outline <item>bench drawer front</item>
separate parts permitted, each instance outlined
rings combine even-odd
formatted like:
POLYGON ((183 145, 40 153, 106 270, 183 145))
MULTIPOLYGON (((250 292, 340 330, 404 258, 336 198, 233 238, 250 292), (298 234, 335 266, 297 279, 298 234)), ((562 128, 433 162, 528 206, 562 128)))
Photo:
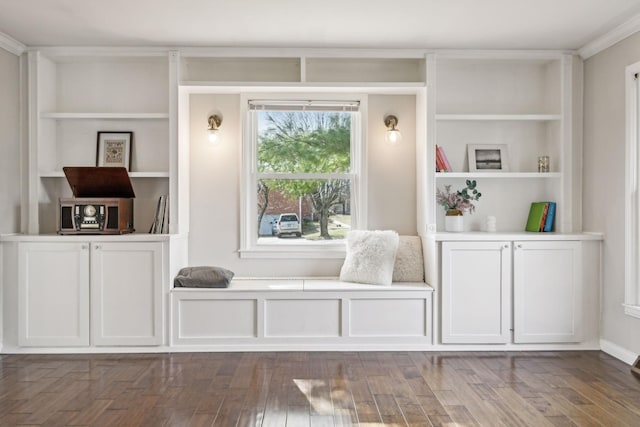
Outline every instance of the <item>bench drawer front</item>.
POLYGON ((350 303, 350 336, 393 336, 397 337, 406 336, 418 336, 423 337, 427 335, 427 301, 423 299, 352 299, 350 303))
POLYGON ((300 299, 270 299, 265 302, 265 337, 338 337, 341 333, 341 299, 314 299, 310 300, 300 299))
POLYGON ((256 337, 256 300, 250 299, 182 299, 178 301, 176 315, 178 319, 178 339, 197 340, 205 340, 213 338, 251 338, 256 337))

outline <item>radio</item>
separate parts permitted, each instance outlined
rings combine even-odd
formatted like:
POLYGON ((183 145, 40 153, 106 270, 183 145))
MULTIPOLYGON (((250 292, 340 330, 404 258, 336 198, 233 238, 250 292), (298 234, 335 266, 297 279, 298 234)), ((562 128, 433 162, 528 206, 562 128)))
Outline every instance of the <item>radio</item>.
POLYGON ((129 198, 62 198, 60 202, 60 209, 59 234, 123 234, 133 232, 133 199, 129 198))
POLYGON ((124 234, 134 232, 133 223, 133 198, 135 197, 128 174, 125 168, 113 167, 63 167, 64 172, 73 194, 73 198, 59 198, 58 221, 58 234, 124 234))

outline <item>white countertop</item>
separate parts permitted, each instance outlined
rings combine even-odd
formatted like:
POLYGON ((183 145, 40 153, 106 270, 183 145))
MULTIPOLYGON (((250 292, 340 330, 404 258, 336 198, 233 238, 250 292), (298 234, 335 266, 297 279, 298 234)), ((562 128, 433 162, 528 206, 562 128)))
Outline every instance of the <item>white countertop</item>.
POLYGON ((585 232, 579 233, 532 232, 439 232, 434 235, 436 241, 595 241, 604 240, 604 235, 600 233, 585 232))

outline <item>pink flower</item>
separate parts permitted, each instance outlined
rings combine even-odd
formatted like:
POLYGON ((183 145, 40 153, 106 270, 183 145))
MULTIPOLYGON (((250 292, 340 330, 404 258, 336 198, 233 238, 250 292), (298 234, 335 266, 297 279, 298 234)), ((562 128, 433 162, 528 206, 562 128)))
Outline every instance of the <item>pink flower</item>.
POLYGON ((472 214, 475 210, 475 207, 472 201, 476 201, 481 197, 481 193, 476 190, 476 180, 466 180, 466 187, 453 193, 451 191, 451 185, 445 185, 445 192, 443 192, 439 189, 437 190, 436 199, 437 203, 443 206, 445 210, 458 210, 463 213, 467 211, 472 214))

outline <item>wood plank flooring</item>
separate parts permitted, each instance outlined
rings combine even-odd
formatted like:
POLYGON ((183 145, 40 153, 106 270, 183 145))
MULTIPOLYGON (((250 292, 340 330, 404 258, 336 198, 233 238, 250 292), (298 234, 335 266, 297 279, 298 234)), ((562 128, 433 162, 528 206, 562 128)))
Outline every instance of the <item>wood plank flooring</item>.
POLYGON ((0 355, 0 426, 7 426, 275 426, 435 426, 458 425, 514 426, 640 426, 640 380, 632 375, 628 366, 601 352, 483 352, 461 353, 407 352, 285 352, 279 353, 197 353, 114 355, 0 355))

